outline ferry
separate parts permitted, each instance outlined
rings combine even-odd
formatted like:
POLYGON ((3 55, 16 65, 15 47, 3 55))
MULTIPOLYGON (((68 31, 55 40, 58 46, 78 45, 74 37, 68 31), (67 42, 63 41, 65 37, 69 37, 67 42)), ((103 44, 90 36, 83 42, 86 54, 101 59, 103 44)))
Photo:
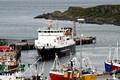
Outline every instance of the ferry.
POLYGON ((55 53, 57 53, 57 55, 65 55, 70 53, 70 52, 74 54, 75 52, 75 41, 73 39, 73 29, 69 27, 66 28, 62 27, 50 27, 52 26, 48 27, 40 28, 36 31, 38 31, 38 40, 35 40, 35 48, 37 49, 38 53, 42 58, 55 57, 55 53))

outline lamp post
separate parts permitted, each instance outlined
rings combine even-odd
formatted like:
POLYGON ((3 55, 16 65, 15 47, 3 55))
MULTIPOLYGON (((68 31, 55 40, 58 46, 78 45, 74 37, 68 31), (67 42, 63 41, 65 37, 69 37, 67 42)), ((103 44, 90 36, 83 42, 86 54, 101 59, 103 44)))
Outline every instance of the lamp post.
MULTIPOLYGON (((82 29, 82 23, 80 26, 80 72, 81 70, 80 75, 81 80, 82 80, 82 36, 83 38, 82 29)), ((76 20, 80 23, 84 22, 84 19, 78 19, 76 20)))

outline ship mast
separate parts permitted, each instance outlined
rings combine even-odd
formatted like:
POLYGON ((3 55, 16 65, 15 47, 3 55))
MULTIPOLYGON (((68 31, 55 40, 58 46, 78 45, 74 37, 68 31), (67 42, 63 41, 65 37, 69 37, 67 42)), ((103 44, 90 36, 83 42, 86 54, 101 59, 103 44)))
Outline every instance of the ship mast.
POLYGON ((50 24, 49 25, 50 29, 53 27, 52 22, 52 17, 50 17, 50 24))
POLYGON ((73 23, 73 37, 76 37, 76 25, 74 20, 73 23))
POLYGON ((117 64, 118 62, 119 55, 118 52, 118 43, 117 41, 117 46, 116 50, 117 56, 117 64))

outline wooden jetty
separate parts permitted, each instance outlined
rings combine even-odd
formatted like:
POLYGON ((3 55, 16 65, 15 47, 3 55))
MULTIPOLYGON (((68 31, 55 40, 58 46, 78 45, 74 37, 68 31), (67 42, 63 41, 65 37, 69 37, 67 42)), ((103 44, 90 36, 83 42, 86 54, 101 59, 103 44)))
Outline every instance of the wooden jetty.
POLYGON ((81 39, 77 37, 78 38, 74 38, 74 40, 76 43, 76 45, 80 45, 80 39, 82 41, 82 45, 87 44, 97 43, 96 42, 96 37, 91 37, 93 36, 89 37, 86 37, 81 39))

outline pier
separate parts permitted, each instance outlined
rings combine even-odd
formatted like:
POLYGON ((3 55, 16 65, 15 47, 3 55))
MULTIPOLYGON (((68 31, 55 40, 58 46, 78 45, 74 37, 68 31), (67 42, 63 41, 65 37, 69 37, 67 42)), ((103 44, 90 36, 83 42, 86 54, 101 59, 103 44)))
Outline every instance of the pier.
MULTIPOLYGON (((81 45, 90 44, 96 43, 96 37, 91 37, 93 36, 88 37, 84 37, 82 38, 81 36, 81 40, 78 36, 77 38, 76 29, 76 23, 77 22, 73 21, 73 28, 74 28, 73 32, 73 36, 74 38, 73 39, 76 43, 76 45, 80 45, 80 41, 83 41, 81 43, 83 44, 81 45)), ((78 19, 79 22, 83 23, 84 21, 84 19, 78 19)))
POLYGON ((74 40, 76 43, 76 45, 80 45, 80 39, 82 41, 82 45, 89 44, 95 44, 96 42, 96 37, 91 37, 93 36, 89 37, 86 37, 81 39, 77 37, 78 38, 74 38, 74 40))
MULTIPOLYGON (((28 50, 35 49, 34 42, 35 39, 31 39, 33 40, 20 40, 14 43, 15 45, 16 46, 21 48, 21 50, 28 50)), ((95 44, 96 42, 96 37, 85 37, 87 38, 83 38, 81 39, 82 41, 82 45, 89 44, 95 44)), ((76 45, 80 45, 80 39, 80 38, 73 38, 76 43, 76 45)))
POLYGON ((34 40, 21 40, 19 41, 18 41, 14 43, 16 47, 22 48, 20 49, 22 50, 28 50, 35 49, 34 44, 34 40))
MULTIPOLYGON (((21 50, 30 50, 35 49, 34 42, 35 39, 30 39, 18 40, 4 39, 0 39, 0 46, 5 45, 10 45, 8 44, 12 45, 11 44, 16 46, 17 48, 21 48, 21 50)), ((89 37, 86 37, 81 39, 77 37, 78 38, 73 38, 76 43, 76 45, 80 45, 80 39, 82 41, 82 45, 89 44, 95 44, 96 42, 96 37, 91 37, 93 36, 89 37)))
POLYGON ((21 48, 21 50, 28 50, 35 49, 34 44, 34 40, 36 39, 25 39, 21 40, 7 39, 0 39, 0 46, 5 46, 14 45, 16 49, 17 48, 21 48))

